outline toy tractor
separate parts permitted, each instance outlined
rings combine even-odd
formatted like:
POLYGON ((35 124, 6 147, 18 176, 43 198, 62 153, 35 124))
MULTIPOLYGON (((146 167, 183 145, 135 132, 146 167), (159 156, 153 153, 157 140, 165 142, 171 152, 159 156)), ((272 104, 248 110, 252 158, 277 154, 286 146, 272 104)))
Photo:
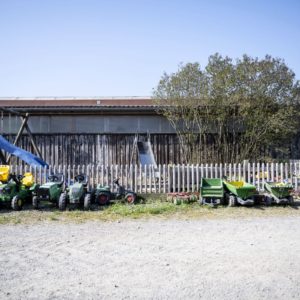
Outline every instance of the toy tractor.
POLYGON ((40 186, 36 191, 32 199, 32 204, 34 208, 34 209, 38 209, 40 205, 40 202, 50 202, 58 206, 60 196, 63 190, 64 176, 63 174, 54 174, 48 176, 47 182, 40 186))
POLYGON ((105 205, 109 204, 110 200, 120 200, 124 199, 128 204, 132 204, 135 203, 136 199, 137 196, 135 192, 128 190, 127 190, 122 186, 119 183, 119 178, 118 178, 114 180, 114 183, 117 187, 117 191, 116 193, 112 193, 110 187, 108 186, 104 186, 98 185, 95 192, 95 203, 99 204, 100 205, 105 205))
POLYGON ((80 174, 76 176, 75 177, 75 182, 67 188, 65 192, 61 193, 60 198, 59 196, 58 206, 60 210, 65 210, 67 205, 69 204, 76 207, 80 205, 83 206, 84 210, 89 210, 91 207, 91 202, 92 196, 90 192, 88 192, 87 187, 87 176, 83 175, 84 174, 80 174))
POLYGON ((9 166, 0 166, 0 201, 1 205, 7 206, 11 206, 12 209, 18 211, 22 209, 23 205, 26 201, 31 200, 33 194, 38 187, 38 185, 34 183, 34 179, 32 173, 26 173, 23 175, 19 175, 17 176, 13 174, 9 174, 9 166))

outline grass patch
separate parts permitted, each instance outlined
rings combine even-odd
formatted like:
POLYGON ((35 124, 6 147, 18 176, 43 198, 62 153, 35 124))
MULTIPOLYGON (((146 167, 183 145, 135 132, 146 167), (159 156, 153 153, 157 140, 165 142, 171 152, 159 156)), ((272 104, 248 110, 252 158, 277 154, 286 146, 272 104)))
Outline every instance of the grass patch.
POLYGON ((0 210, 0 225, 9 224, 28 224, 44 222, 67 222, 82 223, 88 221, 113 221, 125 219, 137 219, 160 218, 167 219, 171 218, 180 219, 205 219, 262 217, 267 217, 289 215, 293 216, 300 215, 299 202, 294 207, 286 206, 274 206, 270 207, 258 206, 249 208, 243 207, 231 207, 220 206, 217 208, 212 208, 209 206, 201 206, 197 203, 176 205, 172 203, 166 202, 164 196, 158 196, 154 197, 142 198, 140 202, 134 205, 125 204, 118 202, 105 207, 99 207, 95 206, 95 210, 90 211, 76 210, 61 212, 54 208, 50 208, 42 209, 38 211, 32 210, 30 206, 26 207, 21 212, 16 212, 9 210, 0 210))

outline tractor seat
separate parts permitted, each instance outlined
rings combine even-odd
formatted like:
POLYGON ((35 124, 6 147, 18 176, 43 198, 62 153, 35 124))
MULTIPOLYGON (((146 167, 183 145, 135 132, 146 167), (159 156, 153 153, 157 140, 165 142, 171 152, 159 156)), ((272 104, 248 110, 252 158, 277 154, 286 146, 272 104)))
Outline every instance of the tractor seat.
POLYGON ((24 174, 22 179, 21 181, 22 185, 26 186, 27 187, 31 187, 34 183, 34 178, 32 174, 33 173, 28 172, 24 174))
POLYGON ((8 165, 0 165, 0 182, 7 182, 9 178, 9 174, 10 168, 8 165))

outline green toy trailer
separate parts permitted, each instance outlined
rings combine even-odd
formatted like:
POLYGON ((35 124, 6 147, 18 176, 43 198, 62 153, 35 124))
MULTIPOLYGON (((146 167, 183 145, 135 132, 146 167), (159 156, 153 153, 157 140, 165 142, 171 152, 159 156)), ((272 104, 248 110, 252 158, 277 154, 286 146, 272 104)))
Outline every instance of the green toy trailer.
POLYGON ((242 181, 229 181, 223 180, 224 185, 225 189, 225 196, 228 202, 229 206, 235 206, 239 204, 243 206, 253 206, 255 203, 255 197, 258 193, 255 186, 246 182, 242 181))
POLYGON ((265 197, 265 201, 266 205, 270 205, 274 203, 277 204, 288 204, 292 205, 294 204, 294 200, 292 195, 291 194, 293 190, 293 186, 291 184, 287 183, 279 182, 281 183, 271 182, 267 182, 264 184, 264 188, 266 192, 264 195, 265 197))
POLYGON ((200 204, 207 205, 215 206, 224 203, 224 191, 222 179, 216 178, 209 179, 207 178, 202 178, 201 182, 200 191, 200 204))

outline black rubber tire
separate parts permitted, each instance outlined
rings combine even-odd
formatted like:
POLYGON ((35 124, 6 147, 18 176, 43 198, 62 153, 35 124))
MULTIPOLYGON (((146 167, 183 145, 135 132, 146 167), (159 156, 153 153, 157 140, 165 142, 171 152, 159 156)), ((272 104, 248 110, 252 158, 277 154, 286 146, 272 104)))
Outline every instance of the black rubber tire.
POLYGON ((266 206, 271 206, 272 202, 272 197, 268 195, 265 195, 264 200, 266 206))
POLYGON ((94 189, 95 188, 91 189, 90 193, 91 197, 91 203, 94 203, 95 201, 96 190, 94 189))
POLYGON ((37 210, 38 208, 39 210, 40 201, 38 197, 37 196, 33 196, 32 200, 32 204, 33 208, 37 210))
POLYGON ((84 204, 83 206, 84 210, 89 210, 91 209, 92 197, 90 193, 87 193, 84 198, 84 204))
POLYGON ((236 200, 235 196, 231 195, 229 195, 228 205, 229 207, 233 207, 236 206, 236 200))
POLYGON ((288 204, 292 206, 294 205, 294 200, 293 196, 290 196, 286 199, 288 199, 288 204))
POLYGON ((23 204, 23 202, 17 194, 16 196, 14 196, 11 202, 11 206, 13 210, 18 211, 22 210, 23 204))
POLYGON ((125 195, 125 199, 126 203, 130 204, 134 204, 136 201, 136 195, 133 193, 128 193, 125 195))
POLYGON ((220 201, 220 205, 224 205, 225 202, 224 197, 219 199, 220 201))
POLYGON ((62 211, 66 210, 67 202, 67 194, 65 193, 61 193, 61 194, 58 201, 58 207, 60 211, 62 211))
POLYGON ((97 201, 99 204, 100 205, 108 205, 110 200, 110 196, 106 193, 100 193, 97 198, 98 198, 97 201))

